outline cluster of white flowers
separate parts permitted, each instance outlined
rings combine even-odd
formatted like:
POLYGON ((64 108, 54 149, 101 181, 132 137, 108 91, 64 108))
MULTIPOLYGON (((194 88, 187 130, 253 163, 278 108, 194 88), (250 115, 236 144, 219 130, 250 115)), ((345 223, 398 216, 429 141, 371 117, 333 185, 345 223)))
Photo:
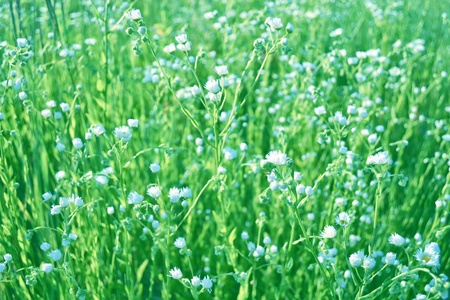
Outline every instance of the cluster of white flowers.
POLYGON ((382 151, 384 152, 379 152, 374 155, 369 156, 367 159, 366 163, 370 165, 370 164, 381 165, 388 164, 389 162, 389 155, 388 151, 382 151))
MULTIPOLYGON (((79 207, 83 206, 84 202, 82 198, 75 194, 70 194, 72 195, 68 198, 64 197, 59 197, 59 201, 58 205, 52 205, 51 210, 51 215, 56 215, 61 213, 63 208, 64 208, 68 207, 70 203, 71 203, 77 207, 79 207)), ((43 202, 47 201, 53 198, 53 196, 51 192, 47 192, 42 195, 42 197, 44 200, 43 202)))

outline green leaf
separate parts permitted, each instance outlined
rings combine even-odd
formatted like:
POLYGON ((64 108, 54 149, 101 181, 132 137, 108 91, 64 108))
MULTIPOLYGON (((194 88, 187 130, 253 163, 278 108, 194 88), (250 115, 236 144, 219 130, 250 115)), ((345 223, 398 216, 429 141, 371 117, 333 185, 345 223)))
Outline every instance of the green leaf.
POLYGON ((136 282, 140 283, 139 282, 141 281, 146 268, 150 260, 146 259, 137 270, 136 273, 136 282))
POLYGON ((286 271, 288 272, 292 269, 293 265, 293 260, 291 257, 288 262, 286 267, 286 271))
POLYGON ((236 228, 234 228, 231 232, 228 238, 230 244, 233 245, 233 243, 236 238, 236 228))
POLYGON ((105 84, 102 79, 98 78, 100 79, 97 79, 97 82, 96 87, 98 91, 103 92, 105 88, 105 84))

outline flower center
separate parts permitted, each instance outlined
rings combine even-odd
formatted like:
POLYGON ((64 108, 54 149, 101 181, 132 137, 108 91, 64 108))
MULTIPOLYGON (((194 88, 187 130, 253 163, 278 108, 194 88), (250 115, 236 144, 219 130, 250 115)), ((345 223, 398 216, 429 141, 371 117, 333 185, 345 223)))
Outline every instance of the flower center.
POLYGON ((423 261, 425 261, 427 263, 431 261, 431 259, 430 255, 424 255, 423 257, 423 261))

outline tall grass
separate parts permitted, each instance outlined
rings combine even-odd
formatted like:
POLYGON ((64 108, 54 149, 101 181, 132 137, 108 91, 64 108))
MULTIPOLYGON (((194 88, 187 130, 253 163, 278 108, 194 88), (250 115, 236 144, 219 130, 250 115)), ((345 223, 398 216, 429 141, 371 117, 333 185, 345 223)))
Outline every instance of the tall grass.
POLYGON ((450 178, 449 25, 446 1, 275 1, 110 1, 11 1, 0 3, 0 206, 0 299, 448 299, 449 285, 449 226, 450 178), (168 44, 179 48, 169 54, 168 44), (217 79, 219 91, 211 92, 217 79), (283 23, 278 31, 277 18, 283 23), (186 34, 189 47, 181 35, 186 34))

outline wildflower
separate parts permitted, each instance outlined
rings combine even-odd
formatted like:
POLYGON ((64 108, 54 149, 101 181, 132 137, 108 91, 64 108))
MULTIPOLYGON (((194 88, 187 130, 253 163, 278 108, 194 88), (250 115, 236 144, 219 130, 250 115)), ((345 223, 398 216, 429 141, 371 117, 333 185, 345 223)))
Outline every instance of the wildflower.
POLYGON ((210 293, 213 284, 212 283, 212 282, 209 277, 209 276, 205 277, 204 278, 201 282, 202 287, 209 291, 210 293))
POLYGON ((213 94, 215 94, 219 93, 220 89, 220 87, 218 81, 219 80, 208 80, 206 84, 205 83, 205 88, 210 92, 213 94))
POLYGON ((194 276, 191 280, 191 282, 194 287, 198 287, 201 283, 201 281, 199 277, 198 276, 194 276))
POLYGON ((102 134, 106 131, 104 127, 102 126, 104 125, 98 124, 100 125, 96 125, 92 128, 92 132, 97 136, 101 135, 102 134))
POLYGON ((172 188, 169 190, 169 194, 170 202, 173 203, 177 203, 181 197, 182 196, 181 193, 180 189, 176 188, 172 188))
POLYGON ((214 69, 215 72, 220 76, 224 76, 228 74, 227 66, 225 65, 221 65, 223 66, 216 66, 214 69))
POLYGON ((192 196, 192 192, 190 188, 188 187, 183 187, 180 192, 181 197, 186 198, 191 198, 192 196))
POLYGON ((20 48, 24 48, 28 46, 28 42, 26 38, 18 38, 17 41, 17 43, 20 48))
POLYGON ((167 53, 168 54, 170 54, 176 51, 176 47, 174 43, 172 43, 168 45, 163 48, 163 51, 167 53))
POLYGON ((64 143, 63 145, 61 142, 57 142, 57 143, 56 147, 59 152, 64 151, 65 149, 64 143))
POLYGON ((79 207, 83 206, 83 199, 80 197, 74 194, 72 194, 69 200, 71 200, 69 201, 75 204, 75 206, 79 207))
POLYGON ((389 74, 394 77, 396 77, 400 75, 401 75, 402 71, 402 70, 397 67, 392 67, 394 68, 389 69, 389 74))
POLYGON ((343 31, 343 29, 342 28, 338 28, 336 29, 329 34, 330 37, 335 37, 341 35, 342 35, 343 31))
POLYGON ((314 189, 312 187, 308 186, 307 186, 305 190, 305 193, 309 196, 315 195, 314 194, 314 189))
POLYGON ((283 28, 282 20, 279 18, 270 18, 270 17, 266 19, 265 23, 270 27, 272 31, 277 31, 283 28))
POLYGON ((371 144, 376 143, 377 139, 378 138, 376 133, 369 135, 368 140, 369 143, 371 144))
POLYGON ((60 250, 58 249, 51 251, 50 254, 47 255, 55 261, 59 261, 62 257, 62 254, 60 250))
POLYGON ((356 57, 349 57, 347 60, 348 64, 351 65, 356 65, 358 63, 359 59, 356 57))
POLYGON ((147 194, 156 200, 161 196, 161 192, 159 188, 160 187, 154 186, 150 187, 147 191, 147 194))
POLYGON ((297 181, 301 181, 302 179, 302 174, 299 172, 294 172, 294 180, 297 181))
POLYGON ((76 138, 72 140, 72 142, 75 148, 77 149, 81 149, 83 147, 83 143, 81 139, 80 138, 76 138))
POLYGON ((47 192, 43 194, 42 197, 44 200, 45 201, 46 201, 53 197, 54 196, 50 193, 52 192, 47 192))
POLYGON ((122 127, 117 127, 114 132, 116 137, 117 138, 126 142, 130 141, 131 137, 131 131, 129 127, 127 126, 120 126, 122 127))
POLYGON ((144 197, 139 194, 135 191, 130 193, 129 192, 128 199, 128 203, 131 204, 139 204, 143 201, 144 197))
POLYGON ((88 38, 84 40, 84 43, 87 45, 95 45, 96 43, 96 39, 92 38, 88 38))
POLYGON ((320 106, 315 108, 314 109, 315 114, 319 116, 325 114, 326 112, 325 108, 324 106, 320 106))
POLYGON ((186 246, 186 242, 184 238, 183 237, 179 237, 179 239, 178 237, 174 243, 175 247, 179 248, 180 249, 184 248, 186 246))
POLYGON ((46 102, 46 106, 49 108, 53 108, 56 107, 56 102, 55 100, 51 100, 51 101, 46 102))
POLYGON ((387 164, 389 161, 389 155, 388 151, 382 151, 384 152, 379 152, 374 155, 369 156, 367 159, 366 163, 370 165, 371 164, 380 165, 387 164))
POLYGON ((364 257, 365 257, 364 252, 360 251, 356 251, 358 252, 351 254, 349 258, 350 264, 354 267, 358 267, 362 265, 364 257))
POLYGON ((191 88, 190 90, 193 96, 197 96, 197 95, 201 94, 201 89, 196 85, 192 87, 191 88))
POLYGON ((347 108, 347 113, 350 114, 354 114, 356 113, 356 109, 355 106, 349 105, 347 108))
POLYGON ((262 246, 258 245, 255 250, 253 254, 253 256, 257 258, 258 257, 262 256, 265 252, 265 250, 262 246))
POLYGON ((50 273, 53 269, 53 265, 49 263, 46 263, 41 266, 42 271, 47 272, 45 273, 50 273))
POLYGON ((11 261, 13 257, 12 256, 12 255, 8 253, 9 254, 5 254, 3 257, 5 261, 6 262, 7 262, 11 261))
POLYGON ((65 197, 60 197, 59 199, 59 203, 61 207, 65 207, 69 206, 69 200, 65 197))
POLYGON ((177 280, 182 278, 182 273, 180 269, 176 267, 174 267, 171 271, 170 269, 170 274, 172 274, 168 277, 172 277, 172 278, 177 280))
POLYGON ((336 229, 332 226, 326 226, 322 232, 321 233, 321 237, 324 238, 334 238, 337 234, 337 233, 336 229))
POLYGON ((45 109, 41 111, 41 113, 42 117, 46 118, 50 118, 51 116, 51 111, 49 109, 45 109))
POLYGON ((364 269, 373 269, 375 267, 376 263, 375 259, 370 256, 365 256, 363 260, 363 264, 362 265, 364 269))
POLYGON ((350 222, 350 218, 348 214, 346 212, 342 212, 335 218, 336 224, 337 224, 344 227, 348 226, 350 222))
POLYGON ((51 245, 49 243, 45 242, 40 245, 40 249, 43 251, 46 251, 50 249, 51 247, 51 245))
POLYGON ((3 273, 6 269, 6 264, 4 263, 0 263, 0 273, 3 273))
POLYGON ((113 215, 115 210, 113 206, 109 206, 111 207, 107 207, 107 213, 111 215, 112 213, 113 215))
POLYGON ((275 165, 286 165, 288 156, 280 151, 270 151, 266 156, 266 161, 271 163, 275 165))
POLYGON ((383 260, 385 263, 391 265, 396 264, 396 254, 391 252, 389 252, 389 254, 388 252, 383 260))
POLYGON ((61 206, 59 205, 55 206, 52 206, 51 212, 51 216, 52 215, 60 214, 61 212, 61 206))
POLYGON ((237 151, 229 147, 227 147, 223 149, 223 153, 226 160, 232 160, 236 158, 237 156, 237 151))
POLYGON ((289 33, 293 33, 294 31, 294 26, 290 23, 289 22, 286 26, 286 32, 289 33))
POLYGON ((152 163, 150 166, 151 171, 154 173, 156 173, 160 171, 161 169, 159 164, 157 163, 152 163))
POLYGON ((225 174, 226 173, 226 169, 224 167, 220 166, 218 168, 218 173, 221 174, 225 174))
POLYGON ((108 177, 101 175, 98 175, 94 176, 95 181, 100 184, 102 185, 106 185, 108 183, 109 179, 108 177))
POLYGON ((296 190, 297 194, 300 194, 301 195, 305 193, 305 191, 306 187, 302 184, 300 184, 296 186, 296 190))
POLYGON ((133 21, 137 21, 142 19, 142 17, 141 13, 139 9, 132 9, 132 10, 126 13, 125 16, 129 19, 133 21))
POLYGON ((127 122, 128 126, 131 127, 137 128, 139 124, 139 121, 136 119, 128 119, 127 122))
POLYGON ((431 243, 425 246, 425 250, 422 250, 420 247, 417 251, 415 255, 416 259, 424 264, 424 265, 432 267, 440 267, 440 249, 438 244, 434 242, 431 243))
POLYGON ((390 244, 392 244, 396 246, 402 246, 405 242, 405 238, 396 233, 395 233, 391 235, 388 240, 390 244))
POLYGON ((241 238, 244 240, 248 240, 249 236, 247 232, 246 233, 245 231, 241 233, 241 238))
POLYGON ((159 228, 160 225, 159 221, 155 220, 152 222, 152 227, 155 229, 159 228))
POLYGON ((361 107, 362 108, 358 108, 358 113, 360 117, 365 118, 368 116, 367 110, 366 109, 361 107))
POLYGON ((186 34, 183 34, 176 36, 175 39, 179 44, 184 44, 188 42, 187 36, 186 34))
POLYGON ((190 42, 188 42, 184 44, 179 44, 176 46, 178 50, 184 52, 189 51, 191 50, 191 46, 190 42))

